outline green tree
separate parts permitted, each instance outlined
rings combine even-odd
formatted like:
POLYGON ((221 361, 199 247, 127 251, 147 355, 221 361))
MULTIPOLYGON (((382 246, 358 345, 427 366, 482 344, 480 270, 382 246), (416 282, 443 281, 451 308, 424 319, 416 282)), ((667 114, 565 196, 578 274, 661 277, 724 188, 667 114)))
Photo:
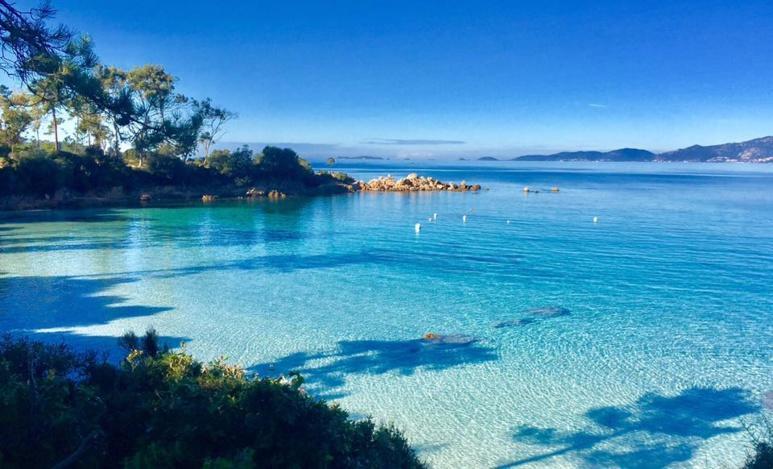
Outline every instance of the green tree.
POLYGON ((209 154, 212 145, 223 135, 225 125, 230 121, 236 118, 236 114, 227 110, 212 105, 208 98, 203 101, 196 103, 197 111, 202 115, 202 127, 198 140, 202 147, 205 159, 209 154))
POLYGON ((101 86, 105 98, 111 102, 112 106, 103 109, 104 116, 109 122, 112 128, 113 146, 113 150, 116 155, 120 155, 120 147, 124 137, 122 129, 132 123, 132 117, 136 115, 132 94, 132 89, 128 83, 127 72, 116 67, 99 65, 96 69, 95 74, 101 86))
POLYGON ((24 11, 19 9, 11 2, 4 0, 0 2, 0 69, 11 75, 17 76, 24 82, 48 73, 47 67, 54 58, 64 54, 72 38, 72 34, 68 29, 61 25, 52 29, 48 26, 48 22, 53 18, 55 12, 48 3, 43 3, 38 7, 24 11))
POLYGON ((141 100, 141 106, 138 110, 143 117, 149 124, 156 116, 162 123, 166 118, 166 110, 173 104, 175 96, 174 92, 176 79, 165 71, 160 65, 145 65, 129 71, 126 76, 129 86, 136 91, 141 100), (154 116, 155 112, 159 115, 154 116))
POLYGON ((61 111, 64 106, 66 101, 66 96, 64 90, 64 81, 62 72, 58 73, 53 73, 43 78, 37 80, 30 85, 30 89, 36 98, 38 103, 43 110, 45 114, 50 114, 50 133, 54 135, 55 149, 57 152, 61 149, 59 137, 59 125, 64 122, 61 111))
POLYGON ((281 148, 270 146, 266 146, 258 158, 258 162, 261 172, 267 177, 275 179, 291 179, 301 178, 307 175, 311 174, 311 168, 308 162, 300 158, 292 149, 286 148, 281 148))
POLYGON ((34 121, 34 117, 30 109, 30 104, 31 100, 29 95, 22 93, 12 93, 6 86, 0 86, 0 112, 2 112, 0 127, 0 143, 10 147, 12 152, 14 147, 23 142, 23 135, 34 121))

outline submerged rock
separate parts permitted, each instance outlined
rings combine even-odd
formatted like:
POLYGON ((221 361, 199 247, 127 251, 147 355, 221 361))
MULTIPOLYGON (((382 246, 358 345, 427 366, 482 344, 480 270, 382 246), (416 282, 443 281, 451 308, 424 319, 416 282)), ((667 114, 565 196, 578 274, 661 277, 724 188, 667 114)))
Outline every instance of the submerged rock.
POLYGON ((440 334, 429 332, 422 337, 423 341, 430 344, 459 345, 468 345, 477 341, 477 339, 471 336, 462 334, 440 334))
POLYGON ((530 315, 542 317, 554 317, 565 316, 570 314, 570 310, 566 308, 560 307, 543 307, 539 308, 535 308, 525 311, 525 313, 530 315))
POLYGON ((535 322, 535 318, 520 318, 518 319, 507 320, 499 322, 494 325, 495 328, 504 328, 509 327, 522 326, 530 324, 535 322))

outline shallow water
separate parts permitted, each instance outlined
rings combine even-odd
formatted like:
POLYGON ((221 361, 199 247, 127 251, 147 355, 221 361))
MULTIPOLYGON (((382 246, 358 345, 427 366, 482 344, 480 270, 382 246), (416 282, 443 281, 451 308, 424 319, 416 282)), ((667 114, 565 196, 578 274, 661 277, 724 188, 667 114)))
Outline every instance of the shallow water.
POLYGON ((745 165, 571 164, 464 164, 407 163, 352 166, 346 169, 361 177, 412 172, 484 184, 482 193, 360 194, 309 199, 186 207, 0 214, 0 331, 26 332, 48 340, 64 339, 79 347, 115 348, 115 335, 153 325, 174 345, 180 345, 204 360, 222 355, 264 375, 301 370, 312 393, 336 401, 356 416, 368 414, 403 428, 424 459, 436 467, 604 467, 736 467, 745 459, 747 438, 739 424, 757 419, 763 394, 773 388, 773 167, 745 165), (453 335, 446 341, 421 341, 426 332, 453 335), (540 189, 540 193, 523 195, 522 186, 540 189), (555 184, 562 189, 558 194, 545 191, 555 184))

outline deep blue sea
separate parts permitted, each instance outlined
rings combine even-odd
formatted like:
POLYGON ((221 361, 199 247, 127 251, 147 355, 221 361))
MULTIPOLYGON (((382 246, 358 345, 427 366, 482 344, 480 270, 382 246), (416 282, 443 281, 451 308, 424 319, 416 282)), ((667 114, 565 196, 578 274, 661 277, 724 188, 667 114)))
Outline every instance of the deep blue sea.
POLYGON ((327 197, 204 205, 0 214, 0 329, 115 352, 116 335, 153 326, 169 341, 208 361, 222 355, 260 374, 275 375, 300 370, 310 392, 340 404, 357 418, 367 415, 403 429, 424 460, 436 467, 739 467, 749 450, 745 426, 758 422, 773 389, 773 166, 732 164, 496 163, 381 162, 337 167, 361 178, 412 173, 484 185, 480 193, 365 193, 327 197), (428 331, 444 340, 422 341, 428 331), (524 195, 523 186, 541 191, 524 195))

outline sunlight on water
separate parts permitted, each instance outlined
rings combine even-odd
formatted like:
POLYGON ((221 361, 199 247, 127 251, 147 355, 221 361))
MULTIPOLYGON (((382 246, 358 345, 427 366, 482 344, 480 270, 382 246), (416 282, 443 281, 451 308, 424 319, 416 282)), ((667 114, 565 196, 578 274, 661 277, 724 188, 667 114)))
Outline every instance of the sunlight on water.
MULTIPOLYGON (((754 421, 763 394, 773 388, 773 172, 766 167, 735 165, 584 165, 424 167, 420 174, 479 183, 490 189, 480 193, 364 194, 275 202, 237 203, 190 207, 0 214, 0 329, 115 351, 115 337, 128 329, 157 328, 171 345, 182 345, 203 360, 222 355, 264 375, 301 371, 313 393, 336 401, 356 416, 370 415, 403 428, 424 459, 436 467, 545 466, 736 467, 747 455, 740 423, 754 421), (420 340, 428 332, 455 336, 446 342, 420 340), (524 184, 543 190, 524 196, 524 184)), ((417 167, 350 167, 357 176, 416 172, 417 167)))

